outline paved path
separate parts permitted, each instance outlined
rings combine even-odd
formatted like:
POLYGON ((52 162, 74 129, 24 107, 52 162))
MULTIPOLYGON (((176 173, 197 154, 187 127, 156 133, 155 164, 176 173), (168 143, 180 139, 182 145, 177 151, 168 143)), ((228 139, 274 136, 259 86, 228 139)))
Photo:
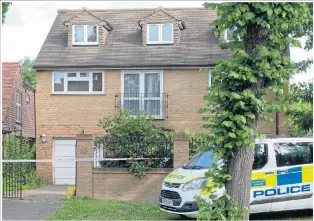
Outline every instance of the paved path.
POLYGON ((17 200, 3 199, 2 206, 2 220, 43 220, 47 217, 53 214, 57 209, 63 205, 65 197, 66 190, 66 186, 49 186, 42 188, 36 189, 23 192, 23 200, 17 200))

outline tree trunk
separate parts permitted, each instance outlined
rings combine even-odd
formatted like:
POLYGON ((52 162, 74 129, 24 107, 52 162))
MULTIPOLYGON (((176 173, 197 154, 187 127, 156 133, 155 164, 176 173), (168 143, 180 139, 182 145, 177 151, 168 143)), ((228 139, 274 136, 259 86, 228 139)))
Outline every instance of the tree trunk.
MULTIPOLYGON (((252 169, 254 158, 255 148, 252 148, 247 145, 238 148, 234 153, 234 156, 229 160, 228 165, 228 173, 232 176, 232 180, 226 184, 226 191, 228 195, 232 197, 238 204, 239 208, 247 207, 249 210, 250 202, 250 197, 251 179, 252 169)), ((244 38, 244 47, 246 52, 251 55, 254 48, 258 45, 266 45, 268 31, 264 28, 255 24, 249 24, 247 28, 247 34, 244 38)), ((256 95, 260 94, 260 91, 263 86, 264 82, 263 78, 259 78, 257 82, 252 84, 250 90, 256 95)), ((256 133, 257 127, 257 123, 259 120, 259 116, 257 113, 255 122, 252 122, 252 128, 256 133)), ((245 220, 249 220, 249 213, 242 218, 245 220)))
MULTIPOLYGON (((229 162, 228 169, 229 167, 229 173, 232 177, 232 180, 226 184, 226 190, 229 195, 237 202, 239 207, 241 208, 245 207, 249 207, 250 201, 250 192, 251 176, 255 149, 248 146, 238 148, 233 157, 229 162)), ((244 220, 249 220, 249 213, 244 218, 244 220)))

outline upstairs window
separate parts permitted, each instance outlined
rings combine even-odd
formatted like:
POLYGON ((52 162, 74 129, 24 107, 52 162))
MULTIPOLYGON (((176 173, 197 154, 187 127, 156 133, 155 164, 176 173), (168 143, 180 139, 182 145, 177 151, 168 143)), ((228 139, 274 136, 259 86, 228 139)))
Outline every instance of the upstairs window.
POLYGON ((83 71, 79 72, 54 72, 53 75, 53 93, 56 94, 103 94, 104 92, 104 74, 105 73, 96 71, 90 72, 86 71, 83 71))
MULTIPOLYGON (((234 30, 235 32, 237 28, 235 26, 234 28, 230 28, 225 30, 224 35, 224 39, 225 41, 229 41, 233 40, 231 38, 234 32, 234 30)), ((241 39, 238 35, 237 37, 239 42, 241 39)))
POLYGON ((73 29, 72 34, 73 32, 72 40, 72 44, 75 45, 97 45, 98 43, 98 25, 73 25, 73 29))
POLYGON ((228 29, 225 31, 224 40, 226 41, 230 41, 231 36, 233 35, 234 29, 228 29))
POLYGON ((147 35, 147 43, 150 44, 172 44, 173 42, 173 24, 148 24, 147 35))

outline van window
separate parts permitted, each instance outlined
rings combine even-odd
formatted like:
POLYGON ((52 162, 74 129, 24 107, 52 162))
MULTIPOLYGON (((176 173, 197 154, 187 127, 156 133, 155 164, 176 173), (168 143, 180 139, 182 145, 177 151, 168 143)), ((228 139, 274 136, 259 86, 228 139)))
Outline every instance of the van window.
POLYGON ((255 152, 253 166, 253 170, 261 169, 261 168, 265 166, 268 160, 268 149, 267 144, 258 144, 256 145, 255 146, 255 152))
POLYGON ((183 168, 186 169, 208 169, 212 167, 212 166, 216 161, 213 156, 213 152, 211 151, 204 151, 206 152, 201 152, 195 155, 183 168))
POLYGON ((276 157, 276 162, 278 167, 289 166, 308 164, 313 163, 313 143, 307 142, 298 142, 296 143, 280 143, 274 144, 276 157))

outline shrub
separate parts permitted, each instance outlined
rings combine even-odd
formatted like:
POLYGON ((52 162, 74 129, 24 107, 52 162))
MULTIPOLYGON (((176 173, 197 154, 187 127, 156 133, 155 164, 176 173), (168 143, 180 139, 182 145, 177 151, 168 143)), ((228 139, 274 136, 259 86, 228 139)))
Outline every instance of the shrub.
POLYGON ((130 158, 133 160, 118 161, 102 161, 102 167, 121 167, 121 162, 123 167, 129 168, 131 172, 135 173, 139 178, 145 176, 145 172, 150 168, 154 168, 172 167, 171 139, 174 133, 162 131, 160 127, 153 125, 153 119, 141 111, 137 117, 132 117, 129 111, 121 111, 115 116, 105 117, 99 121, 99 126, 109 133, 102 137, 96 137, 96 145, 103 145, 104 149, 104 155, 108 158, 130 158), (134 158, 149 158, 149 160, 137 160, 134 158), (157 160, 151 158, 166 158, 157 160))

